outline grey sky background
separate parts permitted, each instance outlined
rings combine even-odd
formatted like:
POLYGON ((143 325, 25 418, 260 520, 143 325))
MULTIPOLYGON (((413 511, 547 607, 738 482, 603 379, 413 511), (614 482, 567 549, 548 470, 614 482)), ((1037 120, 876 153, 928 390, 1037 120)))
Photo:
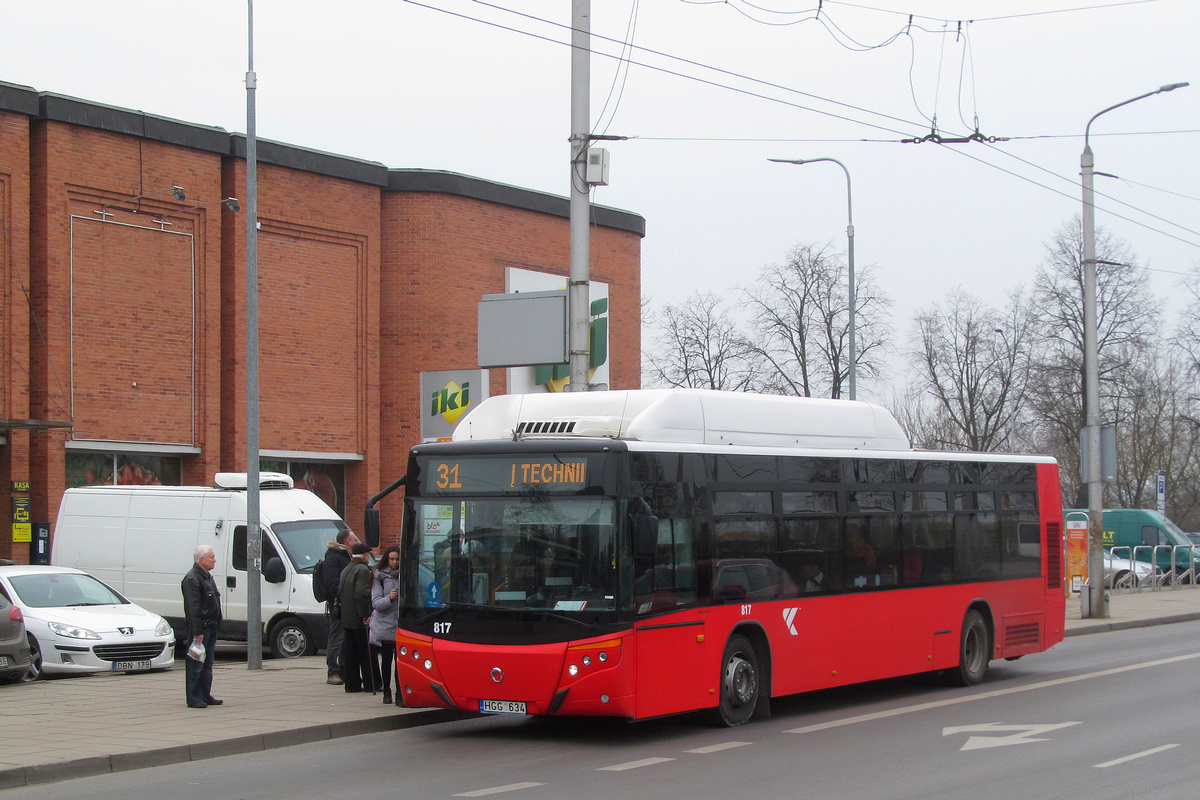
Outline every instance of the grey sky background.
MULTIPOLYGON (((846 3, 812 0, 593 0, 592 116, 594 131, 633 138, 611 144, 611 184, 594 191, 593 201, 644 215, 643 291, 655 304, 684 301, 695 290, 722 292, 748 284, 763 265, 782 262, 795 242, 846 244, 845 176, 835 164, 779 165, 767 159, 835 157, 847 165, 853 180, 856 262, 877 265, 880 285, 893 297, 897 345, 905 343, 912 313, 958 286, 999 306, 1012 288, 1030 283, 1048 240, 1081 209, 1078 175, 1084 127, 1093 113, 1163 85, 1186 80, 1198 84, 1112 111, 1092 125, 1096 169, 1121 178, 1097 177, 1097 220, 1131 245, 1170 313, 1183 275, 1200 262, 1200 5, 1190 0, 1119 2, 1076 0, 868 0, 846 3), (902 144, 932 132, 934 115, 941 136, 980 134, 1010 141, 902 144)), ((569 190, 568 149, 570 98, 569 0, 343 0, 259 0, 254 3, 258 136, 400 167, 443 169, 565 196, 569 190)), ((0 0, 0 81, 236 131, 246 130, 247 6, 235 0, 93 3, 80 0, 0 0)))

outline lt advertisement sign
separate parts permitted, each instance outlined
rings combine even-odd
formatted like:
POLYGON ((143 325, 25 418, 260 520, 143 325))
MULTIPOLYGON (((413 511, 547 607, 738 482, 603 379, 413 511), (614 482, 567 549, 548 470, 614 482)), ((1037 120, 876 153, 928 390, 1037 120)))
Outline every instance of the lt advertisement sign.
MULTIPOLYGON (((609 286, 605 283, 590 280, 589 337, 589 384, 605 386, 609 385, 609 337, 608 320, 609 286)), ((569 381, 569 368, 567 364, 548 364, 539 366, 507 368, 507 389, 509 393, 561 392, 569 381)), ((567 288, 567 277, 511 267, 506 269, 506 292, 550 292, 567 288)))

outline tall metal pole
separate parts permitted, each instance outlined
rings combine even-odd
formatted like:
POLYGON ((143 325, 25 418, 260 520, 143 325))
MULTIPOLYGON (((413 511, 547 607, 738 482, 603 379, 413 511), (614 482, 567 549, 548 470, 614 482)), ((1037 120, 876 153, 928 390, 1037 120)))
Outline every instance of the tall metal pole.
POLYGON ((589 186, 586 180, 587 159, 590 140, 590 0, 572 0, 571 110, 569 224, 570 238, 569 317, 568 334, 570 391, 587 391, 589 380, 590 267, 589 186))
POLYGON ((848 385, 850 400, 856 400, 856 383, 857 361, 856 338, 856 296, 854 242, 854 230, 852 208, 852 190, 850 173, 847 167, 839 160, 827 157, 810 159, 768 159, 773 162, 802 165, 808 163, 823 162, 833 162, 843 169, 846 174, 848 219, 847 229, 848 247, 848 385))
POLYGON ((1154 95, 1187 86, 1187 82, 1168 85, 1109 107, 1092 116, 1085 128, 1085 146, 1080 160, 1083 210, 1082 224, 1084 284, 1083 311, 1084 317, 1085 427, 1088 452, 1082 481, 1088 486, 1088 600, 1086 612, 1090 617, 1105 618, 1109 616, 1108 602, 1103 585, 1103 477, 1101 473, 1101 447, 1099 401, 1097 268, 1095 235, 1094 182, 1094 160, 1089 140, 1091 124, 1100 116, 1115 109, 1154 95))
POLYGON ((247 415, 247 613, 247 669, 257 670, 262 668, 261 558, 261 536, 259 498, 259 400, 257 234, 257 197, 255 104, 256 76, 253 63, 253 0, 248 0, 248 70, 246 74, 247 100, 247 138, 246 142, 247 190, 246 242, 247 254, 247 317, 246 321, 247 351, 246 397, 247 415))

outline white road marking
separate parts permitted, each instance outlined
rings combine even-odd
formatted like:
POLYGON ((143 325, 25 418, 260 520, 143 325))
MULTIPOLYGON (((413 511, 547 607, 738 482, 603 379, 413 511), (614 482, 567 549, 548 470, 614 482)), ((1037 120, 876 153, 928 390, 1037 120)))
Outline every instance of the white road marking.
POLYGON ((545 784, 538 782, 523 782, 518 783, 461 793, 452 795, 456 797, 481 797, 542 786, 545 784))
POLYGON ((654 757, 632 761, 599 768, 597 770, 606 771, 622 771, 634 769, 666 762, 673 761, 674 758, 654 757))
POLYGON ((1059 686, 1090 679, 1122 674, 1127 672, 1200 658, 1200 653, 1189 654, 1087 673, 1075 676, 1044 681, 1024 686, 995 690, 972 695, 922 703, 904 707, 866 714, 785 730, 786 733, 809 733, 871 721, 899 716, 911 713, 1041 689, 1059 686))
POLYGON ((738 747, 750 745, 750 742, 732 741, 688 750, 687 753, 700 754, 705 754, 717 752, 738 747))
POLYGON ((1082 722, 1067 722, 1056 724, 1010 725, 991 723, 943 728, 943 736, 961 733, 991 733, 1010 732, 1004 736, 970 736, 960 749, 962 751, 1048 741, 1044 738, 1032 738, 1034 734, 1042 734, 1080 724, 1082 722))
POLYGON ((1169 744, 1130 755, 1093 766, 1099 768, 1105 768, 1125 763, 1140 758, 1151 755, 1180 746, 1178 744, 1169 744))

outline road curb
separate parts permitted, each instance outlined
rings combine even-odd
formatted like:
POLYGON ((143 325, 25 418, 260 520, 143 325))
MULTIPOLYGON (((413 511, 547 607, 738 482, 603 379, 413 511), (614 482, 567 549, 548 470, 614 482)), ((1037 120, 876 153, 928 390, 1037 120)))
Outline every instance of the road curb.
POLYGON ((1200 620, 1200 611, 1145 619, 1127 620, 1120 620, 1105 622, 1090 622, 1080 627, 1066 630, 1064 635, 1068 637, 1136 628, 1200 620))
POLYGON ((268 750, 357 735, 386 732, 446 722, 464 718, 464 713, 436 709, 425 711, 413 711, 389 717, 379 717, 313 726, 153 750, 83 758, 47 764, 5 769, 0 770, 0 790, 30 786, 113 773, 268 750))

